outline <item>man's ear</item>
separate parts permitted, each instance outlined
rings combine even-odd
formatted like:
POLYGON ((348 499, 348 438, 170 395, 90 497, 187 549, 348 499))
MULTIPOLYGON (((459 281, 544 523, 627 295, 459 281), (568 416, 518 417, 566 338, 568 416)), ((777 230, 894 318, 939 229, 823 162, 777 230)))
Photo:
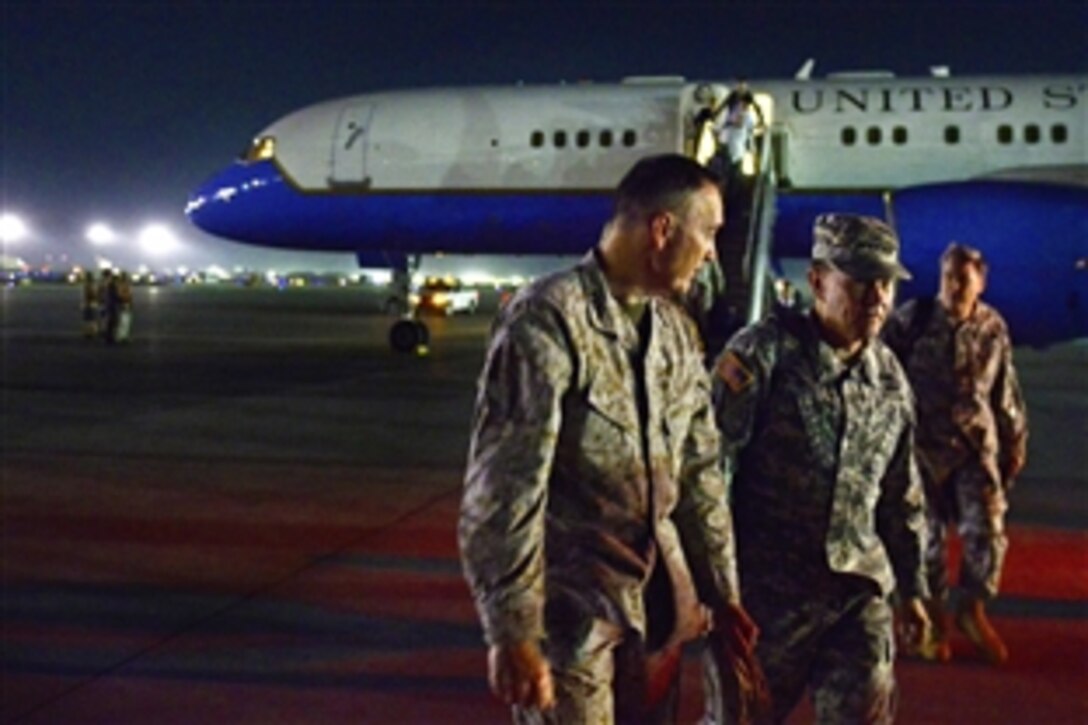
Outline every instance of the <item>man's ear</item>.
POLYGON ((673 228, 674 220, 672 215, 668 212, 664 211, 660 211, 650 216, 648 222, 652 248, 656 250, 660 250, 664 248, 668 239, 671 235, 673 228))

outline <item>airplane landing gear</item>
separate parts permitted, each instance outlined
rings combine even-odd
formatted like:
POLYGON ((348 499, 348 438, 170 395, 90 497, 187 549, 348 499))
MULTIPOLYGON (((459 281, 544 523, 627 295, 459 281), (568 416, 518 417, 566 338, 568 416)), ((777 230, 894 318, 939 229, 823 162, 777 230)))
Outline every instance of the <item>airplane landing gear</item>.
POLYGON ((410 285, 412 273, 419 267, 420 259, 417 254, 396 260, 401 263, 394 267, 391 288, 392 295, 385 305, 386 311, 401 317, 390 327, 389 342, 394 351, 405 353, 415 352, 420 355, 426 355, 429 341, 429 331, 426 325, 417 317, 410 303, 410 285))
POLYGON ((405 317, 394 323, 390 330, 389 341, 392 348, 398 352, 415 352, 419 354, 426 354, 429 337, 429 330, 423 322, 413 317, 405 317))

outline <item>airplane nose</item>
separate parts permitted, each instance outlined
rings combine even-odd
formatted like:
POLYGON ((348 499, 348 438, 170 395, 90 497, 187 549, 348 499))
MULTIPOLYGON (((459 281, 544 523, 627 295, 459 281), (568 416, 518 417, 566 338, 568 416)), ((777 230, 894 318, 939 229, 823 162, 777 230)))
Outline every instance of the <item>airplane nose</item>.
POLYGON ((259 217, 255 212, 257 208, 265 206, 283 181, 281 175, 272 163, 247 163, 237 162, 209 178, 191 193, 184 211, 191 222, 202 231, 217 236, 241 240, 254 238, 256 230, 251 228, 252 220, 259 217))

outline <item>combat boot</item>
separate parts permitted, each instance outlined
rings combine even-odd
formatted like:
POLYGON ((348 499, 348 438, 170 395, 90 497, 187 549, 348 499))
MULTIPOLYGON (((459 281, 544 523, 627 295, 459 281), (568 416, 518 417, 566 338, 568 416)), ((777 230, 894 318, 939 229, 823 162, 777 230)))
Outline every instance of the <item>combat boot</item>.
POLYGON ((942 663, 949 662, 953 656, 949 640, 952 623, 951 613, 946 609, 944 600, 936 599, 929 599, 924 602, 926 610, 931 622, 930 636, 919 645, 917 652, 920 657, 928 661, 942 663))
POLYGON ((966 597, 957 609, 956 618, 956 623, 959 628, 991 664, 998 665, 1004 664, 1008 659, 1008 652, 1007 648, 987 618, 983 601, 976 597, 966 597))

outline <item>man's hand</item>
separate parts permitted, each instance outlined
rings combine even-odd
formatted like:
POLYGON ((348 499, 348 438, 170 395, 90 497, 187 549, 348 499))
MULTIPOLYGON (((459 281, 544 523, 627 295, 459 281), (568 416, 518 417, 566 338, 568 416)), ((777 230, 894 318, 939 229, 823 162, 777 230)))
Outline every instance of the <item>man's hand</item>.
POLYGON ((714 628, 725 635, 735 649, 749 653, 753 652, 758 638, 758 627, 741 605, 731 603, 716 612, 714 618, 714 628))
POLYGON ((508 704, 544 710, 550 709, 555 705, 554 687, 549 663, 543 655, 537 643, 530 641, 492 645, 489 650, 489 682, 493 693, 508 704))
POLYGON ((716 693, 715 698, 708 698, 708 713, 718 722, 754 723, 763 721, 772 711, 770 689, 754 650, 758 636, 758 627, 740 604, 730 604, 715 612, 713 630, 708 636, 708 652, 712 662, 712 677, 717 681, 708 683, 708 692, 716 693))
POLYGON ((899 632, 902 646, 909 653, 918 653, 926 656, 922 649, 932 646, 933 641, 932 624, 921 599, 916 596, 905 601, 900 608, 899 615, 899 632))

